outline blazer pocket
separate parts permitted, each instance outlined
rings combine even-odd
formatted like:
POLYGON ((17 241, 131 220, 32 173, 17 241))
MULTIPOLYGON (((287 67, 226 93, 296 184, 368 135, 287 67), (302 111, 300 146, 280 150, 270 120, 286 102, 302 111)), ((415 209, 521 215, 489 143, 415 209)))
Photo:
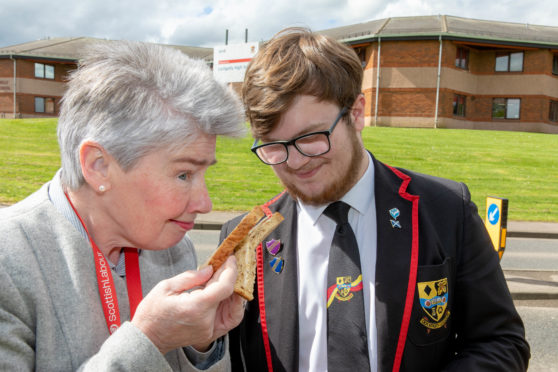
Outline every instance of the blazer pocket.
POLYGON ((424 346, 437 343, 446 339, 450 333, 452 318, 453 291, 452 262, 451 258, 446 258, 442 264, 438 265, 418 266, 417 281, 411 321, 409 325, 409 338, 415 345, 424 346))

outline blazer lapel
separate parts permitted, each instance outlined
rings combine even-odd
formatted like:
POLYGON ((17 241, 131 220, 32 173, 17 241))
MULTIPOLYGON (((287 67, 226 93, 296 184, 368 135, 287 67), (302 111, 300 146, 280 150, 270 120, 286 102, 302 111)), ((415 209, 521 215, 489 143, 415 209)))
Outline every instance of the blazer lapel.
MULTIPOLYGON (((400 172, 379 162, 373 157, 375 172, 375 194, 378 234, 375 291, 376 320, 378 336, 378 371, 392 370, 395 361, 397 369, 401 360, 408 324, 408 319, 412 306, 406 305, 412 298, 416 284, 416 262, 418 258, 418 196, 406 194, 406 187, 410 179, 400 172)), ((274 371, 297 371, 299 342, 298 337, 298 299, 296 238, 297 234, 297 217, 295 201, 286 193, 268 207, 271 212, 278 211, 285 217, 285 221, 263 242, 262 253, 265 297, 266 324, 269 339, 274 371), (265 247, 265 243, 273 239, 280 239, 282 248, 274 257, 265 247), (277 274, 269 263, 275 256, 283 259, 283 270, 277 274)))
MULTIPOLYGON (((416 281, 416 263, 411 266, 413 247, 413 235, 415 236, 416 256, 418 253, 418 204, 413 211, 414 197, 405 193, 406 184, 397 172, 374 159, 375 175, 375 198, 377 218, 377 228, 378 236, 375 287, 376 297, 375 301, 378 344, 378 371, 392 370, 397 354, 402 354, 408 325, 408 319, 405 325, 404 316, 410 316, 410 307, 405 313, 405 306, 408 295, 408 287, 412 284, 411 293, 414 293, 414 283, 411 277, 416 281), (398 350, 398 343, 403 343, 398 350), (415 273, 412 273, 414 265, 415 273)), ((397 355, 399 362, 402 355, 397 355)), ((414 203, 418 203, 418 196, 414 203)))
POLYGON ((298 299, 296 238, 297 234, 296 202, 285 193, 274 203, 269 206, 271 212, 279 211, 285 219, 262 243, 262 250, 265 298, 266 320, 274 371, 298 371, 298 299), (274 256, 266 247, 266 243, 273 239, 281 240, 281 249, 274 256), (272 267, 272 259, 282 260, 282 271, 277 270, 278 266, 272 267))

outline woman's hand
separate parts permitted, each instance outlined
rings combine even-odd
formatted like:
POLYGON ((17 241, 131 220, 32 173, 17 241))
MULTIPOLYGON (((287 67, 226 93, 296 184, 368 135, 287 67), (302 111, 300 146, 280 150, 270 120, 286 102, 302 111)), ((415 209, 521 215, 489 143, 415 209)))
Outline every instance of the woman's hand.
POLYGON ((224 335, 241 322, 244 311, 244 300, 233 292, 237 271, 235 257, 231 256, 213 276, 213 268, 209 266, 199 271, 188 271, 158 283, 140 303, 131 322, 138 328, 158 347, 162 354, 179 347, 191 345, 202 352, 216 339, 224 335))

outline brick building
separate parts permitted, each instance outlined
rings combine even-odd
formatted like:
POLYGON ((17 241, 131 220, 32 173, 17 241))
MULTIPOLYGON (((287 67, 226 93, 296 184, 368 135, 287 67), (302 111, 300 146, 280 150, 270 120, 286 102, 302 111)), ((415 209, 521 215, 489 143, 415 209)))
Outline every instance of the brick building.
MULTIPOLYGON (((364 68, 364 80, 362 89, 366 97, 366 124, 374 126, 432 127, 529 131, 558 134, 558 27, 541 26, 470 19, 451 16, 421 16, 389 18, 320 31, 352 46, 360 57, 364 68)), ((88 38, 56 38, 0 48, 0 117, 21 117, 56 116, 59 111, 59 102, 64 90, 64 82, 69 71, 75 69, 81 48, 88 43, 99 40, 88 38)), ((192 57, 204 59, 210 65, 213 60, 213 49, 207 48, 174 46, 192 57)), ((236 91, 240 90, 239 84, 232 84, 236 91)))
POLYGON ((366 125, 417 127, 433 127, 527 131, 549 133, 558 133, 558 27, 552 27, 478 20, 449 16, 423 16, 391 18, 320 31, 352 46, 360 57, 364 68, 363 91, 367 99, 366 125))
MULTIPOLYGON (((81 37, 77 38, 57 38, 41 40, 0 48, 0 118, 12 118, 55 117, 59 114, 60 100, 65 90, 65 82, 69 72, 76 68, 81 50, 88 44, 94 42, 111 42, 107 40, 81 37)), ((173 46, 191 57, 203 59, 208 63, 212 63, 213 53, 212 48, 173 46)))

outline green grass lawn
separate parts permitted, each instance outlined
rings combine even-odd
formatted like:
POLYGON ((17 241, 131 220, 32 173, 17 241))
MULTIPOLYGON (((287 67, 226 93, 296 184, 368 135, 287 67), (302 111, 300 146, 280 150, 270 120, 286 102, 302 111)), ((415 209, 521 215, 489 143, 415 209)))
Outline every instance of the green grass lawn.
MULTIPOLYGON (((484 218, 485 200, 487 196, 505 197, 509 200, 509 220, 558 221, 558 139, 557 135, 515 132, 368 127, 362 132, 366 147, 380 160, 392 165, 464 182, 468 185, 480 213, 484 218)), ((60 162, 56 137, 56 119, 0 119, 0 203, 10 204, 20 200, 48 181, 59 167, 60 162)), ((207 184, 216 210, 245 210, 272 197, 282 189, 271 168, 262 164, 249 150, 253 140, 248 136, 242 139, 219 138, 217 145, 217 164, 207 172, 207 184)))
POLYGON ((0 119, 0 203, 9 204, 20 200, 40 187, 44 182, 49 180, 60 166, 59 150, 56 135, 56 119, 0 119))

